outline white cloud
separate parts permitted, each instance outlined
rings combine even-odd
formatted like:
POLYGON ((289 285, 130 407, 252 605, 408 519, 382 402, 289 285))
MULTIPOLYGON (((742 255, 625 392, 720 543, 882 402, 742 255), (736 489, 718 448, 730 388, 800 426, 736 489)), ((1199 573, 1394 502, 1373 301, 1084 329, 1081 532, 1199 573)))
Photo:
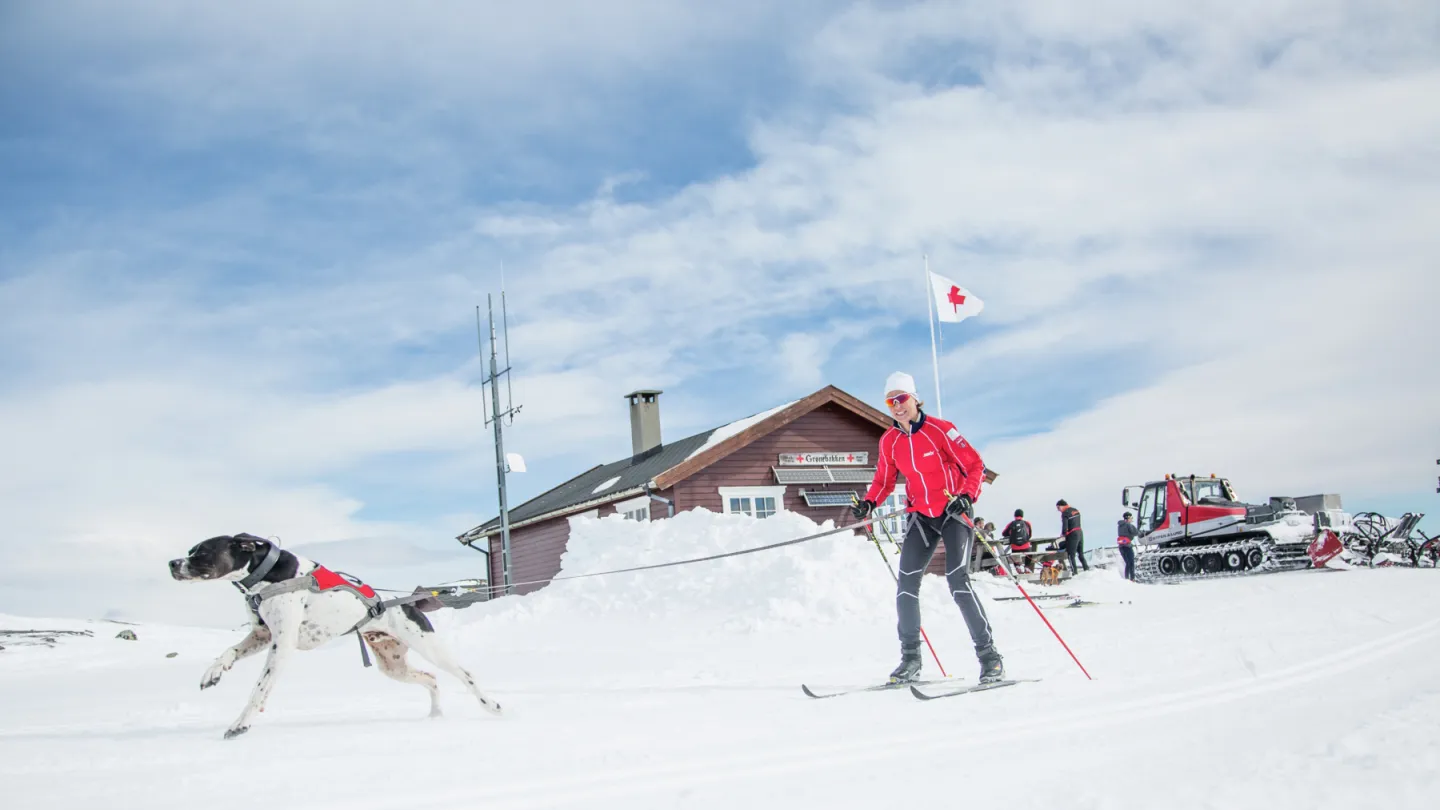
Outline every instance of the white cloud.
MULTIPOLYGON (((987 299, 985 316, 946 332, 947 416, 1006 433, 1016 411, 1041 413, 1045 432, 981 445, 1000 478, 985 503, 1035 506, 1065 495, 1092 516, 1114 511, 1118 487, 1175 471, 1229 474, 1248 497, 1322 489, 1365 497, 1413 490, 1411 456, 1438 452, 1434 341, 1422 334, 1439 291, 1440 63, 1428 38, 1437 11, 1404 4, 1109 4, 1079 12, 1062 3, 934 3, 858 5, 788 51, 809 81, 808 94, 751 124, 753 166, 646 201, 618 200, 615 182, 575 207, 522 199, 455 210, 455 188, 402 183, 410 208, 442 211, 424 236, 375 249, 304 237, 318 224, 243 193, 168 216, 58 225, 0 290, 2 361, 20 372, 0 388, 0 421, 14 431, 17 463, 3 471, 14 535, 64 547, 134 548, 145 571, 200 536, 249 528, 305 540, 449 536, 479 521, 472 513, 390 521, 369 515, 346 476, 382 472, 395 456, 422 455, 411 487, 484 475, 490 460, 481 418, 471 309, 505 260, 522 416, 509 436, 529 461, 577 467, 621 457, 629 448, 621 393, 664 386, 667 438, 704 429, 834 382, 864 396, 893 367, 928 368, 929 348, 900 334, 920 324, 920 255, 987 299), (237 286, 222 270, 237 253, 300 255, 295 277, 237 286)), ((181 50, 136 83, 182 107, 192 91, 229 76, 239 85, 196 113, 196 133, 209 133, 252 105, 300 108, 320 86, 344 100, 355 88, 321 81, 344 65, 358 84, 384 65, 389 86, 423 87, 453 62, 478 26, 500 46, 436 80, 435 99, 474 78, 501 95, 513 88, 483 60, 516 60, 522 78, 579 70, 620 56, 677 60, 707 19, 638 3, 596 23, 583 48, 562 35, 530 64, 522 46, 551 7, 497 27, 392 17, 370 6, 333 32, 302 9, 294 29, 261 36, 267 16, 165 24, 154 36, 200 48, 233 34, 235 45, 208 58, 181 50), (625 32, 650 12, 661 15, 639 43, 625 32), (429 44, 387 61, 385 51, 412 36, 429 44), (274 59, 254 77, 235 76, 257 54, 274 59), (166 71, 195 64, 198 78, 166 71)), ((369 132, 338 103, 298 130, 322 142, 338 132, 361 153, 416 137, 401 157, 440 177, 471 147, 462 135, 422 130, 424 115, 369 132)), ((766 11, 755 5, 713 35, 731 38, 766 11)))
MULTIPOLYGON (((950 354, 951 380, 1016 377, 1013 397, 1044 397, 1047 374, 1082 384, 1097 351, 1135 358, 1136 372, 1119 394, 1033 438, 996 446, 1022 470, 1046 470, 1009 496, 1039 498, 1046 488, 1078 491, 1140 443, 1153 461, 1157 475, 1190 456, 1203 468, 1225 459, 1273 488, 1345 489, 1362 496, 1406 487, 1405 439, 1434 439, 1440 429, 1424 410, 1397 404, 1432 401, 1434 391, 1416 369, 1435 366, 1433 343, 1414 336, 1437 289, 1436 188, 1440 134, 1440 67, 1408 7, 1333 4, 1324 15, 1297 4, 1232 15, 1197 9, 1116 6, 1123 20, 1032 3, 991 26, 951 4, 919 4, 894 13, 867 6, 828 28, 810 62, 817 76, 866 74, 863 110, 850 115, 767 122, 756 131, 754 170, 694 187, 656 206, 616 205, 603 198, 572 214, 556 211, 564 233, 540 261, 567 279, 563 288, 619 302, 599 288, 617 278, 667 291, 667 335, 678 344, 741 339, 707 329, 715 324, 763 329, 806 303, 813 308, 834 296, 896 313, 913 312, 912 261, 920 249, 992 302, 984 324, 1003 328, 950 354), (984 38, 978 86, 926 89, 887 76, 906 43, 984 38), (1203 402, 1209 418, 1197 429, 1181 413, 1203 402), (1106 67, 1101 47, 1122 46, 1123 64, 1106 67), (1387 395, 1361 381, 1384 374, 1387 395)), ((779 341, 783 370, 816 346, 813 336, 793 329, 779 341)), ((610 339, 642 337, 639 320, 617 317, 602 326, 610 339)))
POLYGON ((817 388, 823 386, 824 375, 823 367, 833 345, 810 333, 791 333, 783 339, 779 348, 780 369, 798 386, 817 388))
POLYGON ((1422 467, 1440 444, 1440 418, 1429 405, 1440 395, 1440 383, 1422 371, 1440 361, 1433 346, 1416 344, 1414 327, 1440 283, 1424 277, 1368 276, 1357 267, 1352 273, 1308 273, 1280 279, 1252 279, 1243 287, 1247 300, 1227 305, 1225 288, 1205 292, 1181 305, 1162 305, 1127 322, 1176 357, 1167 369, 1039 434, 995 443, 985 449, 988 464, 1009 474, 998 481, 991 495, 1007 503, 1045 505, 1062 496, 1099 515, 1119 516, 1119 485, 1156 480, 1164 474, 1213 473, 1231 477, 1246 499, 1338 491, 1351 506, 1386 495, 1416 492, 1426 481, 1422 467))

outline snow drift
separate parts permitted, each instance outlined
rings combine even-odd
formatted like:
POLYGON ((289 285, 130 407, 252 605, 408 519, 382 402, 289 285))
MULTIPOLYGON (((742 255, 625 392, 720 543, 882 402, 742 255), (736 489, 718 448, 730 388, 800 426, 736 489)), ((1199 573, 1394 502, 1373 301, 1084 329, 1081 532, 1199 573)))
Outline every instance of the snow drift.
MULTIPOLYGON (((873 613, 894 591, 873 543, 854 534, 842 533, 800 544, 722 559, 617 575, 558 581, 535 593, 490 604, 495 613, 515 612, 526 616, 564 614, 591 616, 610 614, 656 616, 709 614, 760 622, 825 623, 873 613)), ((742 515, 715 514, 703 509, 683 512, 667 520, 636 522, 613 517, 576 520, 562 563, 561 577, 665 563, 747 550, 832 529, 834 523, 817 524, 803 516, 783 512, 762 521, 742 515)))
MULTIPOLYGON (((884 676, 896 659, 892 579, 866 540, 842 534, 783 549, 633 574, 561 582, 534 594, 432 615, 439 631, 485 690, 506 705, 506 717, 490 718, 447 677, 440 678, 446 719, 427 722, 424 690, 362 668, 352 639, 296 656, 251 733, 234 742, 220 740, 264 665, 258 657, 241 662, 213 690, 197 691, 200 674, 241 632, 139 625, 136 641, 117 640, 118 625, 4 617, 0 628, 92 629, 93 635, 0 651, 0 762, 8 806, 249 809, 259 800, 299 808, 454 806, 580 808, 884 807, 901 798, 915 806, 994 805, 1011 809, 1276 808, 1429 807, 1440 784, 1440 571, 1405 569, 1301 572, 1170 586, 1135 585, 1099 569, 1067 582, 1064 589, 1097 604, 1073 609, 1048 601, 1042 609, 1096 678, 1086 681, 1028 605, 999 580, 978 578, 1010 673, 1042 682, 926 704, 898 691, 811 701, 797 687, 860 685, 884 676)), ((563 564, 568 575, 761 546, 821 529, 796 515, 754 520, 697 512, 645 525, 610 519, 578 524, 563 564)), ((926 628, 948 670, 964 681, 975 675, 964 625, 941 584, 929 577, 923 590, 926 628)), ((216 584, 216 602, 236 599, 233 589, 216 584)))
MULTIPOLYGON (((682 619, 689 623, 743 632, 773 628, 880 622, 893 625, 894 581, 890 572, 899 553, 882 532, 880 543, 886 558, 868 538, 847 531, 798 544, 721 559, 600 577, 558 580, 538 592, 494 601, 461 620, 470 622, 525 621, 537 619, 594 620, 605 618, 682 619)), ((763 520, 696 509, 661 521, 637 522, 615 517, 576 520, 561 565, 561 578, 701 558, 719 554, 744 551, 831 530, 834 522, 816 523, 802 515, 784 512, 763 520)), ((926 609, 954 609, 941 578, 930 576, 922 590, 926 609)), ((986 575, 977 576, 981 594, 1011 593, 1009 584, 986 575)))

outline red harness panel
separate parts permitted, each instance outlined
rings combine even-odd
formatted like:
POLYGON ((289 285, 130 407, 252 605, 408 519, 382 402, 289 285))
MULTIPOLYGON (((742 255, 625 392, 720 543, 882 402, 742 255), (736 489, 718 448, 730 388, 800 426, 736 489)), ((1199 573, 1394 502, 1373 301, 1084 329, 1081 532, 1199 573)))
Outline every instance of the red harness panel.
POLYGON ((376 599, 376 594, 371 587, 362 583, 353 582, 322 566, 318 566, 309 574, 314 580, 319 591, 326 591, 334 588, 341 587, 357 591, 364 597, 368 599, 376 599))

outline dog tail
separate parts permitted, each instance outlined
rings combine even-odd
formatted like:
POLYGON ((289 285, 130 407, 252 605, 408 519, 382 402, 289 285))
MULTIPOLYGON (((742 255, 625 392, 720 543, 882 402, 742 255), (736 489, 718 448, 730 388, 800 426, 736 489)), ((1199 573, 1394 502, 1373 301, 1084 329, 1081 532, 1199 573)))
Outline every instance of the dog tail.
POLYGON ((402 611, 406 617, 417 624, 423 632, 434 632, 433 626, 424 612, 413 603, 408 603, 401 606, 402 611))

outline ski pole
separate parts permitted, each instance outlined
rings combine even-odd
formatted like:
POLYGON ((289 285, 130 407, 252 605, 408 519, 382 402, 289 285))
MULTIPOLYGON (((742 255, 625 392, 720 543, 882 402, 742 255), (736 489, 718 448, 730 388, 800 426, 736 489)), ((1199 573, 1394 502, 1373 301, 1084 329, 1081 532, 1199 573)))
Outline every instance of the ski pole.
MULTIPOLYGON (((894 540, 882 519, 870 523, 867 527, 867 532, 885 564, 887 571, 891 572, 898 589, 899 583, 898 576, 893 569, 885 552, 874 531, 874 526, 878 521, 893 544, 894 540)), ((927 634, 922 626, 920 630, 921 635, 935 662, 942 676, 949 678, 927 634)), ((858 501, 852 493, 852 502, 858 501)))
MULTIPOLYGON (((1037 614, 1088 679, 1094 680, 1075 655, 1068 645, 1049 621, 1042 610, 1035 603, 1013 572, 1013 563, 1004 569, 1008 578, 1013 582, 1037 614)), ((997 561, 1002 561, 1000 556, 981 532, 973 531, 974 534, 997 561)), ((947 499, 954 499, 950 492, 945 492, 947 499)))
MULTIPOLYGON (((888 526, 881 522, 881 527, 889 540, 898 552, 903 550, 901 544, 894 538, 893 534, 889 531, 888 526)), ((874 524, 871 527, 873 531, 874 524)))

